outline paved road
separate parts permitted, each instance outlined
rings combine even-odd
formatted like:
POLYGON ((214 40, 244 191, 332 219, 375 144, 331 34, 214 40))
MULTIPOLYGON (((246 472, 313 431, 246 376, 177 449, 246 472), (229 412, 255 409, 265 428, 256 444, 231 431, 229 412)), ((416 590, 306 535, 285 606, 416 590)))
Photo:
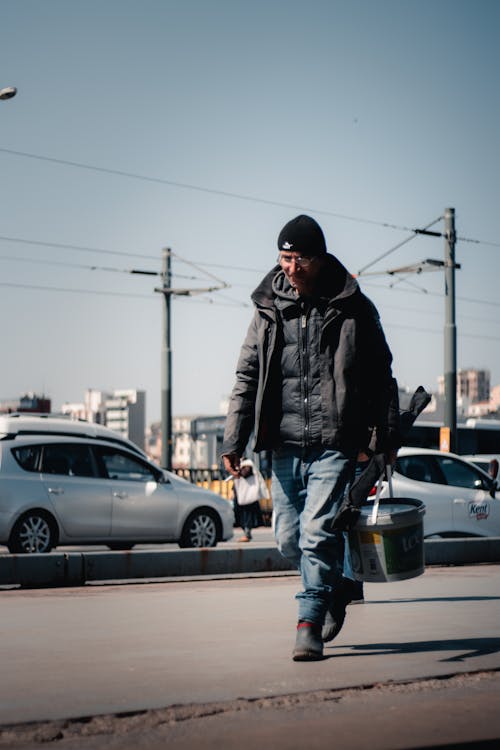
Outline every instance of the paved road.
MULTIPOLYGON (((302 710, 309 697, 319 699, 313 711, 320 711, 321 695, 368 686, 417 681, 431 677, 470 698, 457 713, 460 700, 450 698, 440 723, 456 733, 459 722, 448 717, 482 707, 482 718, 467 722, 468 732, 482 733, 481 738, 500 738, 500 682, 493 673, 500 668, 500 566, 429 568, 423 576, 404 582, 366 585, 366 603, 349 607, 347 623, 337 640, 327 647, 325 661, 305 664, 294 663, 290 657, 294 637, 296 576, 105 586, 36 591, 13 590, 0 592, 1 616, 0 661, 0 725, 174 707, 188 717, 196 715, 200 705, 217 702, 228 719, 240 699, 255 711, 265 704, 279 725, 282 708, 302 710), (480 672, 489 673, 475 687, 445 682, 448 676, 480 672)), ((166 721, 165 726, 178 725, 177 714, 166 721)), ((377 713, 377 699, 367 712, 377 713)), ((332 717, 328 711, 322 720, 328 724, 332 717)), ((0 745, 11 737, 2 733, 0 745)), ((393 747, 419 747, 416 743, 393 747)), ((387 721, 399 718, 392 712, 387 721)), ((184 734, 178 742, 188 742, 184 734)))

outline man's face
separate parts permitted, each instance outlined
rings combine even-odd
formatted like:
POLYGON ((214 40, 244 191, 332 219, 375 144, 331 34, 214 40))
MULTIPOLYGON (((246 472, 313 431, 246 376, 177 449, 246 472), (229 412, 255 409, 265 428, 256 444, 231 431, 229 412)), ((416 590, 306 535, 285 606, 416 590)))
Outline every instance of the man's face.
POLYGON ((309 256, 296 252, 281 252, 279 256, 278 260, 289 282, 299 295, 304 296, 310 296, 315 290, 318 279, 321 271, 324 266, 324 261, 325 255, 315 256, 309 256))

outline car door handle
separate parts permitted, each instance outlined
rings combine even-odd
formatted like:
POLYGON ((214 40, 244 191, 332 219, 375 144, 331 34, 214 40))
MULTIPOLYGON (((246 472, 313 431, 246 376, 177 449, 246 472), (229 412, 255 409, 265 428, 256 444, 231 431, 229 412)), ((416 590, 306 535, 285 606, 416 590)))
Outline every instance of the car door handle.
POLYGON ((466 501, 464 499, 456 498, 453 501, 454 504, 461 505, 465 505, 466 501))
POLYGON ((64 494, 64 489, 60 487, 50 487, 49 486, 48 491, 50 494, 59 495, 64 494))
POLYGON ((128 493, 126 492, 119 491, 115 491, 112 493, 114 497, 116 497, 120 499, 124 499, 124 498, 128 497, 128 493))

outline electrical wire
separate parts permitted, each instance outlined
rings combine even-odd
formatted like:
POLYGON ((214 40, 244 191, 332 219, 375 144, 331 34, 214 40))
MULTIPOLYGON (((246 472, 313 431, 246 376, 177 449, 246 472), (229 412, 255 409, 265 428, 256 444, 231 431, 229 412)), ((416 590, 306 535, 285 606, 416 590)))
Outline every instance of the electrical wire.
POLYGON ((295 210, 311 212, 318 214, 327 215, 346 220, 380 226, 393 229, 407 231, 413 231, 411 228, 390 223, 363 218, 332 211, 302 206, 297 204, 272 200, 244 194, 216 189, 203 186, 156 177, 79 162, 1 147, 0 152, 20 157, 33 159, 86 170, 155 183, 206 193, 269 205, 288 208, 295 210))
MULTIPOLYGON (((148 295, 133 293, 71 288, 28 284, 24 283, 4 282, 0 282, 0 287, 5 287, 19 289, 25 289, 63 293, 86 294, 96 295, 110 297, 121 297, 138 299, 155 300, 156 298, 154 294, 148 295)), ((214 305, 248 308, 249 304, 245 302, 241 302, 227 297, 228 302, 224 303, 220 303, 216 300, 208 299, 200 300, 214 305)), ((174 299, 185 299, 186 297, 174 297, 174 299)), ((189 298, 194 302, 196 300, 189 298)))
MULTIPOLYGON (((330 216, 359 223, 374 225, 401 231, 411 231, 413 235, 386 253, 388 254, 407 242, 422 230, 417 229, 384 221, 380 221, 333 211, 311 207, 307 207, 297 204, 272 200, 230 191, 225 191, 213 188, 161 178, 79 162, 12 149, 0 146, 0 152, 15 156, 33 159, 61 165, 150 182, 237 199, 313 213, 330 216)), ((500 247, 500 243, 458 236, 456 239, 465 242, 500 247)), ((439 217, 438 221, 444 217, 439 217)))
POLYGON ((132 293, 81 289, 45 286, 41 285, 33 285, 22 283, 0 282, 0 287, 7 287, 56 292, 83 294, 92 294, 104 296, 112 296, 132 298, 150 299, 154 299, 153 295, 144 295, 132 293))
MULTIPOLYGON (((34 258, 30 257, 24 258, 17 256, 10 256, 0 255, 0 261, 6 260, 16 262, 58 266, 64 267, 75 268, 84 270, 112 272, 131 274, 138 274, 137 269, 126 269, 114 267, 91 265, 72 263, 65 261, 54 261, 46 259, 34 258)), ((172 272, 172 277, 195 281, 202 281, 205 277, 190 276, 182 274, 176 272, 172 272)), ((138 273, 152 276, 162 276, 161 272, 153 271, 141 271, 138 273)))
MULTIPOLYGON (((384 323, 384 328, 396 328, 434 334, 442 335, 442 330, 426 328, 416 326, 412 326, 394 323, 384 323)), ((489 336, 474 334, 469 334, 457 331, 458 338, 470 338, 495 341, 500 341, 500 337, 489 336)))
MULTIPOLYGON (((443 298, 446 296, 442 293, 419 289, 419 292, 409 289, 396 289, 393 287, 388 287, 384 285, 380 285, 367 282, 363 286, 385 290, 391 289, 397 292, 403 292, 406 294, 417 293, 421 294, 424 293, 429 296, 443 298)), ((466 297, 456 296, 456 300, 458 301, 491 306, 500 307, 500 302, 489 301, 484 299, 477 299, 466 297)))
MULTIPOLYGON (((8 261, 55 266, 66 267, 84 270, 99 271, 130 274, 135 273, 134 269, 125 269, 114 267, 80 264, 63 261, 55 261, 46 259, 34 258, 23 258, 16 256, 6 256, 0 255, 0 261, 8 261)), ((147 271, 147 275, 161 275, 160 272, 147 271)))
POLYGON ((36 245, 46 247, 61 249, 66 249, 84 252, 88 252, 127 257, 139 257, 145 259, 150 259, 158 261, 158 256, 151 256, 121 251, 116 251, 99 248, 94 248, 86 246, 51 242, 6 236, 0 235, 0 240, 24 244, 36 245))
MULTIPOLYGON (((382 254, 366 265, 358 271, 358 276, 362 275, 364 271, 376 264, 377 262, 386 257, 410 241, 416 238, 421 230, 411 230, 412 234, 382 254)), ((428 229, 442 219, 444 217, 440 216, 434 220, 424 227, 424 231, 428 229)))

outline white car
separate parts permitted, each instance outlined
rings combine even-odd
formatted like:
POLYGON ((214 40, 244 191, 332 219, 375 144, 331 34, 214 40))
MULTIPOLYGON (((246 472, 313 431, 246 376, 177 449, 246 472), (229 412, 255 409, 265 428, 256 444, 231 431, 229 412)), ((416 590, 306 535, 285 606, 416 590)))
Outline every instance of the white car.
POLYGON ((11 553, 45 553, 60 545, 104 544, 113 549, 129 549, 138 543, 157 543, 176 542, 182 547, 215 547, 218 541, 230 539, 233 535, 234 512, 229 502, 216 494, 192 484, 160 468, 141 455, 109 441, 75 437, 29 435, 0 441, 0 544, 7 545, 11 553))
MULTIPOLYGON (((445 538, 475 536, 500 536, 500 501, 497 483, 484 471, 457 455, 429 449, 417 448, 401 448, 398 452, 398 456, 393 475, 393 489, 395 497, 416 499, 422 501, 426 507, 424 519, 424 537, 436 535, 445 538)), ((384 480, 381 498, 390 497, 388 482, 384 480)))

